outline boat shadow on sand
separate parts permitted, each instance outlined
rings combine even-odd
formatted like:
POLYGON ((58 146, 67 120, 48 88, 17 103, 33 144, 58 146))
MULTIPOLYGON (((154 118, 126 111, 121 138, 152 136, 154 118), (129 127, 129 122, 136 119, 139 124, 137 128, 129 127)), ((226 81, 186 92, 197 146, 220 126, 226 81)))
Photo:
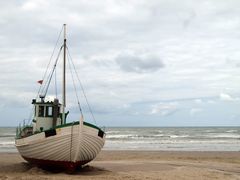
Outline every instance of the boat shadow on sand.
POLYGON ((27 172, 34 173, 51 174, 56 174, 63 173, 75 175, 94 175, 98 175, 103 174, 110 171, 104 169, 104 168, 89 165, 81 166, 77 167, 74 171, 68 170, 62 168, 52 167, 47 167, 37 166, 24 162, 25 163, 21 163, 28 168, 27 172))
POLYGON ((26 173, 30 175, 42 175, 61 174, 82 175, 86 176, 90 175, 92 176, 96 175, 100 175, 108 173, 110 173, 111 172, 103 168, 89 165, 87 165, 80 167, 78 167, 74 170, 76 171, 69 171, 65 169, 61 168, 47 167, 39 167, 26 162, 20 162, 22 163, 18 163, 5 166, 4 170, 3 168, 2 170, 10 172, 19 173, 26 173))

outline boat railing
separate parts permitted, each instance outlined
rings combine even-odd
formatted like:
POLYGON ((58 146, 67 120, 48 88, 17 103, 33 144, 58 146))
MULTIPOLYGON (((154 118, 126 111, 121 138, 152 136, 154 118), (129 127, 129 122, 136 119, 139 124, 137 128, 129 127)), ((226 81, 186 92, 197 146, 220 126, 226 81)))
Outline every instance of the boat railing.
POLYGON ((19 125, 16 129, 16 139, 24 137, 26 137, 33 134, 33 126, 31 125, 26 124, 28 125, 26 125, 24 121, 23 125, 19 124, 19 125))

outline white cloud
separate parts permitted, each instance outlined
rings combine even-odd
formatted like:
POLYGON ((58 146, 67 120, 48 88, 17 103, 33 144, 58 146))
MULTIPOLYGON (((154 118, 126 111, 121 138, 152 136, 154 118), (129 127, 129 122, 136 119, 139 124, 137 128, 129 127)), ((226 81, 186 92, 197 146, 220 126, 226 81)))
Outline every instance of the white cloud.
POLYGON ((121 55, 116 58, 116 62, 120 67, 123 70, 128 72, 145 73, 151 73, 156 71, 164 67, 164 65, 161 59, 158 57, 150 55, 151 56, 141 55, 137 54, 139 55, 121 55))
MULTIPOLYGON (((205 0, 201 1, 193 0, 174 1, 158 0, 103 1, 94 0, 88 1, 82 0, 60 1, 52 0, 48 1, 32 0, 26 1, 0 1, 0 8, 0 73, 0 94, 3 103, 12 102, 13 97, 19 94, 23 94, 30 99, 36 94, 37 88, 34 83, 41 78, 52 51, 56 39, 63 23, 67 23, 68 45, 80 76, 84 81, 85 89, 90 100, 99 110, 105 114, 121 111, 116 107, 131 112, 142 112, 137 107, 147 103, 187 99, 195 99, 195 101, 187 102, 189 108, 194 102, 194 106, 211 102, 200 98, 205 97, 219 97, 223 102, 228 101, 235 102, 239 99, 228 95, 240 92, 239 78, 240 50, 239 46, 240 12, 238 8, 240 4, 239 0, 228 1, 220 0, 216 2, 205 0), (10 95, 3 94, 10 91, 10 95)), ((177 105, 167 103, 161 104, 156 103, 148 112, 154 114, 167 115, 177 111, 177 105)), ((73 95, 72 86, 68 92, 68 97, 73 95)))
POLYGON ((206 102, 209 104, 215 104, 216 102, 217 101, 209 100, 206 102))
POLYGON ((220 100, 225 101, 237 101, 240 99, 238 98, 234 98, 228 94, 224 93, 221 93, 219 96, 220 100))
POLYGON ((204 110, 200 108, 192 108, 190 111, 190 115, 193 116, 197 114, 202 112, 204 110))
POLYGON ((41 9, 43 5, 46 4, 47 1, 43 0, 38 1, 40 0, 31 1, 33 0, 28 0, 24 2, 22 6, 22 9, 28 11, 33 11, 41 7, 41 9))
POLYGON ((193 101, 197 104, 202 104, 203 103, 202 99, 196 99, 193 101))
POLYGON ((160 103, 153 105, 152 104, 152 108, 149 114, 153 115, 156 114, 163 116, 167 116, 172 114, 176 112, 178 109, 178 103, 176 102, 172 102, 170 103, 160 103))

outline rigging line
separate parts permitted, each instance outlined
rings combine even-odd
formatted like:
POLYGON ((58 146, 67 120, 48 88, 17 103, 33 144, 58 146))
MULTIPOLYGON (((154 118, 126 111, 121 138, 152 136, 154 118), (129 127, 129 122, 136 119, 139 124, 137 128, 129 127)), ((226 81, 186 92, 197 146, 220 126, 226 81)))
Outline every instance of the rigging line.
MULTIPOLYGON (((54 54, 58 43, 62 33, 64 25, 63 27, 62 25, 62 28, 60 32, 54 47, 52 54, 51 54, 49 62, 45 71, 42 79, 44 81, 42 82, 46 82, 44 80, 46 76, 48 70, 51 62, 52 60, 52 58, 54 54)), ((41 90, 44 89, 46 84, 43 85, 41 84, 38 90, 38 92, 35 99, 37 99, 41 90)), ((27 124, 31 122, 30 121, 33 116, 34 108, 32 108, 32 110, 30 112, 28 122, 27 124)))
POLYGON ((61 46, 58 53, 57 57, 53 66, 53 67, 48 74, 47 78, 45 78, 47 79, 43 81, 45 81, 44 86, 42 89, 41 94, 39 95, 43 95, 45 97, 46 94, 43 92, 47 91, 49 84, 51 80, 52 74, 54 73, 55 65, 57 61, 57 60, 59 57, 59 55, 61 51, 62 46, 61 46))
MULTIPOLYGON (((81 106, 77 92, 76 85, 73 74, 72 70, 72 66, 70 62, 69 64, 69 67, 72 78, 73 85, 74 87, 75 93, 77 100, 79 109, 82 116, 83 116, 83 114, 81 106)), ((69 60, 70 58, 69 57, 69 53, 67 53, 68 57, 69 60)))
MULTIPOLYGON (((42 79, 44 83, 45 78, 47 74, 47 72, 49 68, 51 62, 54 54, 57 47, 57 45, 61 36, 64 26, 62 26, 62 28, 59 34, 56 42, 52 53, 50 58, 50 62, 49 60, 47 67, 45 71, 42 79)), ((45 82, 43 86, 42 84, 40 87, 36 98, 37 98, 41 90, 42 90, 42 93, 44 91, 46 84, 45 82)))
POLYGON ((59 51, 58 55, 55 61, 52 71, 49 75, 47 82, 46 81, 47 84, 44 95, 45 98, 46 95, 50 84, 54 71, 55 71, 58 60, 63 47, 62 45, 59 51))
POLYGON ((97 126, 96 120, 93 113, 89 103, 84 89, 79 77, 77 72, 76 69, 75 65, 74 64, 68 48, 68 46, 66 47, 67 49, 67 51, 69 55, 70 59, 71 62, 74 68, 74 70, 80 85, 84 96, 89 110, 94 121, 97 126))
POLYGON ((33 106, 30 112, 29 117, 27 122, 27 126, 29 124, 31 119, 32 119, 34 112, 34 108, 36 107, 33 106))
POLYGON ((57 86, 57 68, 55 68, 55 91, 56 99, 58 95, 57 86))

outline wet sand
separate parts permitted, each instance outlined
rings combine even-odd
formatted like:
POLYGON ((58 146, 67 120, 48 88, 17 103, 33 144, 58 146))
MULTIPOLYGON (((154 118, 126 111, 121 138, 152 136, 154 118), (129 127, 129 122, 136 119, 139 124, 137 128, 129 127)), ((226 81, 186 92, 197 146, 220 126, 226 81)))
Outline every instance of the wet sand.
POLYGON ((108 179, 116 180, 121 179, 156 179, 168 180, 199 179, 205 180, 206 179, 222 179, 226 180, 231 179, 240 179, 240 152, 198 152, 162 151, 102 151, 96 159, 84 167, 79 169, 73 174, 68 174, 61 170, 44 170, 29 164, 20 157, 18 153, 0 153, 0 179, 63 179, 108 179))

